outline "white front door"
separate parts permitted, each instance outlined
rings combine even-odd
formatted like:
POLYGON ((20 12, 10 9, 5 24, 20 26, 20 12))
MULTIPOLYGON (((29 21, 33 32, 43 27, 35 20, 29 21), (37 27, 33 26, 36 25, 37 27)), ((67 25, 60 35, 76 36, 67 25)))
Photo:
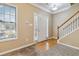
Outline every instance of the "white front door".
POLYGON ((37 42, 45 40, 48 38, 48 17, 43 16, 45 15, 39 14, 35 14, 34 17, 34 40, 39 41, 37 42))

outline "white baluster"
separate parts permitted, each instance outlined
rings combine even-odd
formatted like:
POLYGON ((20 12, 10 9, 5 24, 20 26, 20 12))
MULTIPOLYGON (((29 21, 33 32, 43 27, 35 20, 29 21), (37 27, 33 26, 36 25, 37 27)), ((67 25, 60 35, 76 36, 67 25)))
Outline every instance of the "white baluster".
POLYGON ((70 33, 70 29, 71 31, 70 25, 69 23, 69 35, 70 33))
POLYGON ((79 15, 78 17, 78 28, 79 26, 79 15))
POLYGON ((65 26, 65 35, 67 35, 67 26, 65 26))
POLYGON ((75 15, 72 19, 70 23, 65 26, 63 25, 59 30, 59 36, 60 38, 68 35, 79 27, 79 16, 77 15, 75 15), (64 26, 64 27, 63 28, 63 26, 64 26))
POLYGON ((74 20, 72 23, 72 27, 73 27, 72 31, 74 31, 74 20))
POLYGON ((76 25, 78 29, 78 13, 76 19, 76 25))
POLYGON ((67 26, 67 36, 68 34, 68 24, 67 26))
POLYGON ((77 19, 76 17, 74 25, 76 30, 77 28, 77 19))
POLYGON ((66 26, 64 29, 64 33, 66 36, 66 26))
POLYGON ((60 27, 59 29, 59 39, 60 37, 60 27))

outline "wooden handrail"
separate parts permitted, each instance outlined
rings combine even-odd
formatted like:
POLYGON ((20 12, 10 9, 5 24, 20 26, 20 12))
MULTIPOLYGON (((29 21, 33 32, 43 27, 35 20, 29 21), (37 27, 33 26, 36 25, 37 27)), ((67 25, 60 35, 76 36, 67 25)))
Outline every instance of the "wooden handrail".
POLYGON ((59 26, 57 28, 57 32, 58 30, 57 35, 57 39, 59 39, 59 28, 61 27, 66 23, 78 13, 79 13, 79 11, 78 11, 67 20, 59 26))
POLYGON ((57 27, 60 28, 61 27, 66 23, 73 17, 78 13, 79 13, 79 11, 78 11, 73 15, 66 21, 59 26, 57 27))

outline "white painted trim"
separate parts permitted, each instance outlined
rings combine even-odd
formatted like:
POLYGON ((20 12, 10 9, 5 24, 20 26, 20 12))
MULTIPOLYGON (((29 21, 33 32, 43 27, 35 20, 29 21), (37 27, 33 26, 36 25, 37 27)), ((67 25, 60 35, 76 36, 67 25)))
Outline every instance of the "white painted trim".
POLYGON ((15 7, 17 6, 11 3, 1 3, 4 4, 15 7))
POLYGON ((7 38, 5 39, 0 40, 0 42, 11 41, 12 40, 16 40, 16 38, 8 38, 10 39, 7 38))
POLYGON ((42 10, 52 14, 52 12, 50 10, 39 5, 34 3, 32 3, 30 4, 36 7, 41 9, 42 10))
POLYGON ((2 55, 15 51, 20 49, 25 48, 34 44, 37 44, 35 42, 27 45, 26 45, 16 48, 6 51, 5 51, 1 53, 0 54, 1 55, 2 55))
POLYGON ((49 39, 53 39, 51 38, 57 39, 57 37, 53 36, 48 38, 49 39))
POLYGON ((57 41, 58 44, 60 44, 73 48, 79 50, 79 47, 76 47, 71 45, 65 44, 61 42, 57 41))
POLYGON ((30 4, 38 8, 40 8, 40 9, 45 11, 51 14, 54 14, 67 10, 72 6, 69 6, 60 10, 54 11, 54 12, 49 9, 43 7, 37 4, 33 3, 30 4))
POLYGON ((52 14, 56 14, 64 11, 64 12, 70 8, 72 6, 68 6, 68 7, 62 9, 54 12, 52 12, 52 14))
POLYGON ((54 36, 50 37, 47 39, 52 39, 53 37, 54 36))
POLYGON ((55 36, 52 37, 55 39, 57 39, 57 37, 55 36))
POLYGON ((46 27, 47 27, 46 32, 46 36, 48 39, 49 35, 49 17, 47 15, 46 24, 47 22, 46 27))

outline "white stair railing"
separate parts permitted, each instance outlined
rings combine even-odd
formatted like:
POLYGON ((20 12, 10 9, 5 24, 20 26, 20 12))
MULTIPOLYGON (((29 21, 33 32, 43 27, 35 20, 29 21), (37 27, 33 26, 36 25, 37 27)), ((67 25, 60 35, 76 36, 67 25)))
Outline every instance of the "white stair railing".
POLYGON ((60 26, 58 28, 58 39, 59 39, 63 38, 67 36, 73 32, 79 29, 79 11, 77 12, 65 22, 60 26))

